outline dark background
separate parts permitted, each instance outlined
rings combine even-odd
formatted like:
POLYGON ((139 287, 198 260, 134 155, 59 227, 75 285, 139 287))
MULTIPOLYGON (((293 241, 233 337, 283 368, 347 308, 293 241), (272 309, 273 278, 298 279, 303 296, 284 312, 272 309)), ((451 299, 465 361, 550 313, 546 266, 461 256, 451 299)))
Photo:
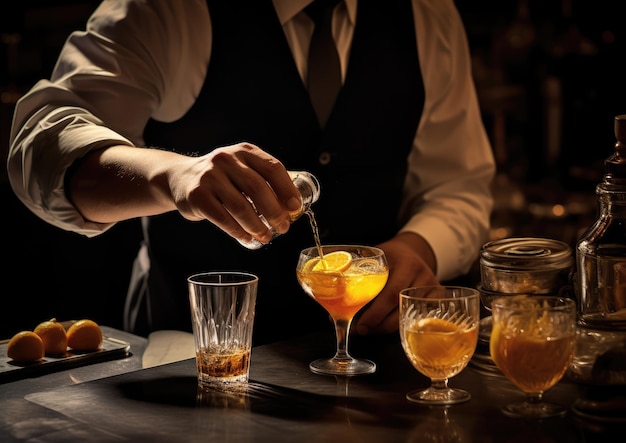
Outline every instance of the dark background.
MULTIPOLYGON (((582 229, 590 223, 595 213, 594 189, 602 174, 602 161, 613 151, 613 116, 626 112, 626 90, 622 78, 626 70, 626 41, 622 1, 604 0, 536 0, 500 1, 456 0, 467 30, 473 61, 474 75, 485 122, 498 163, 499 172, 494 187, 496 202, 491 239, 519 236, 543 237, 563 240, 573 247, 582 229)), ((132 262, 139 243, 139 229, 136 222, 121 223, 110 231, 96 238, 89 239, 54 228, 35 217, 12 195, 4 165, 0 170, 3 228, 2 303, 0 307, 0 338, 9 337, 19 330, 32 329, 41 321, 54 317, 61 320, 91 318, 103 324, 121 328, 123 305, 132 262)), ((39 79, 49 76, 63 42, 72 30, 84 28, 87 17, 97 5, 97 1, 22 1, 5 3, 0 19, 0 145, 1 164, 5 165, 11 119, 16 100, 39 79)))

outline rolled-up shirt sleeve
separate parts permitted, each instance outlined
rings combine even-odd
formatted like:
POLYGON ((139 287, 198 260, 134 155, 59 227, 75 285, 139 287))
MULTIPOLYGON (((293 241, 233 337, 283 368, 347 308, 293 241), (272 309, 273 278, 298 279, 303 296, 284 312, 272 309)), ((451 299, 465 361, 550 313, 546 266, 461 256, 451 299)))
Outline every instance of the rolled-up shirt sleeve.
POLYGON ((40 81, 17 102, 14 114, 7 165, 9 181, 17 197, 36 215, 55 226, 89 236, 96 236, 113 226, 86 221, 67 198, 64 186, 66 170, 78 159, 92 150, 115 145, 143 146, 143 128, 150 117, 169 122, 181 117, 193 104, 203 83, 210 55, 211 25, 205 0, 187 0, 174 8, 168 0, 156 0, 149 2, 129 2, 121 0, 104 0, 89 18, 86 30, 72 33, 64 45, 50 79, 40 81))
MULTIPOLYGON (((13 145, 22 149, 12 149, 7 162, 9 180, 16 195, 31 211, 47 222, 63 229, 77 232, 89 236, 95 236, 107 230, 113 224, 103 224, 90 222, 84 219, 66 197, 64 185, 65 172, 75 160, 81 157, 91 150, 114 145, 132 145, 132 142, 106 127, 92 114, 83 109, 72 107, 55 107, 44 105, 37 110, 26 122, 20 132, 13 136, 13 145)), ((41 82, 33 91, 40 87, 47 89, 46 82, 41 82)), ((20 119, 20 114, 15 114, 15 120, 20 119)))

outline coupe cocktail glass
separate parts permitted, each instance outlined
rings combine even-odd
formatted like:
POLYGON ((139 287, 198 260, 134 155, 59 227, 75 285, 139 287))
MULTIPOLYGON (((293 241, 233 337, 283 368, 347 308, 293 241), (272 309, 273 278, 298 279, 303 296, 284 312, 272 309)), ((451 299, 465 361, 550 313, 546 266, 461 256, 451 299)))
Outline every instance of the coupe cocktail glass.
POLYGON ((304 291, 316 301, 330 314, 335 326, 337 341, 336 353, 333 358, 314 360, 309 366, 312 372, 330 375, 355 375, 373 373, 377 367, 373 361, 352 358, 348 352, 348 340, 351 323, 356 313, 371 300, 376 297, 386 284, 388 277, 388 267, 384 251, 374 247, 347 245, 328 245, 319 247, 311 247, 301 251, 296 270, 298 280, 304 291))

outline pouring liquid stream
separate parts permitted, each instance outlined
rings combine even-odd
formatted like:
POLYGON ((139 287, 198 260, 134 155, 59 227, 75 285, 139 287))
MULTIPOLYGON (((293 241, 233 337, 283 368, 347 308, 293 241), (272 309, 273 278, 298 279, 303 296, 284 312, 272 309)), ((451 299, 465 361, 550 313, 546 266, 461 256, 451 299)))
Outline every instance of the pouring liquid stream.
POLYGON ((313 212, 309 207, 304 213, 308 216, 313 235, 320 259, 323 259, 323 251, 321 245, 321 241, 319 235, 319 229, 313 212))

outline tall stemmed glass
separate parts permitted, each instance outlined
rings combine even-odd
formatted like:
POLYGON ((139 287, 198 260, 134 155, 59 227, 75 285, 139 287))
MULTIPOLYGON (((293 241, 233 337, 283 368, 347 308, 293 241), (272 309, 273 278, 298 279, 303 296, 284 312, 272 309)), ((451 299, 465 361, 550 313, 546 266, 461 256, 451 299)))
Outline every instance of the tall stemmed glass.
POLYGON ((573 300, 556 296, 518 295, 497 298, 491 302, 493 323, 490 341, 490 354, 496 365, 511 382, 526 394, 526 401, 505 406, 501 409, 506 416, 522 418, 544 418, 566 414, 565 406, 545 402, 543 398, 544 392, 554 386, 563 376, 567 370, 573 356, 575 341, 576 307, 573 300))
POLYGON ((376 364, 370 360, 356 359, 348 353, 348 340, 351 323, 356 313, 371 300, 376 297, 386 284, 388 277, 388 266, 384 252, 380 249, 373 247, 349 245, 327 245, 319 247, 311 247, 301 251, 296 270, 297 278, 304 291, 322 306, 330 315, 333 320, 336 332, 337 343, 335 356, 329 359, 319 359, 309 363, 310 370, 315 373, 330 375, 355 375, 373 373, 376 369, 376 364))
POLYGON ((472 395, 465 390, 449 388, 448 380, 459 373, 465 368, 475 352, 477 344, 480 315, 480 294, 476 289, 454 286, 408 287, 400 292, 400 321, 399 328, 402 345, 405 353, 414 367, 421 373, 430 378, 431 383, 428 388, 411 392, 406 395, 408 400, 426 405, 449 405, 469 401, 472 395))

